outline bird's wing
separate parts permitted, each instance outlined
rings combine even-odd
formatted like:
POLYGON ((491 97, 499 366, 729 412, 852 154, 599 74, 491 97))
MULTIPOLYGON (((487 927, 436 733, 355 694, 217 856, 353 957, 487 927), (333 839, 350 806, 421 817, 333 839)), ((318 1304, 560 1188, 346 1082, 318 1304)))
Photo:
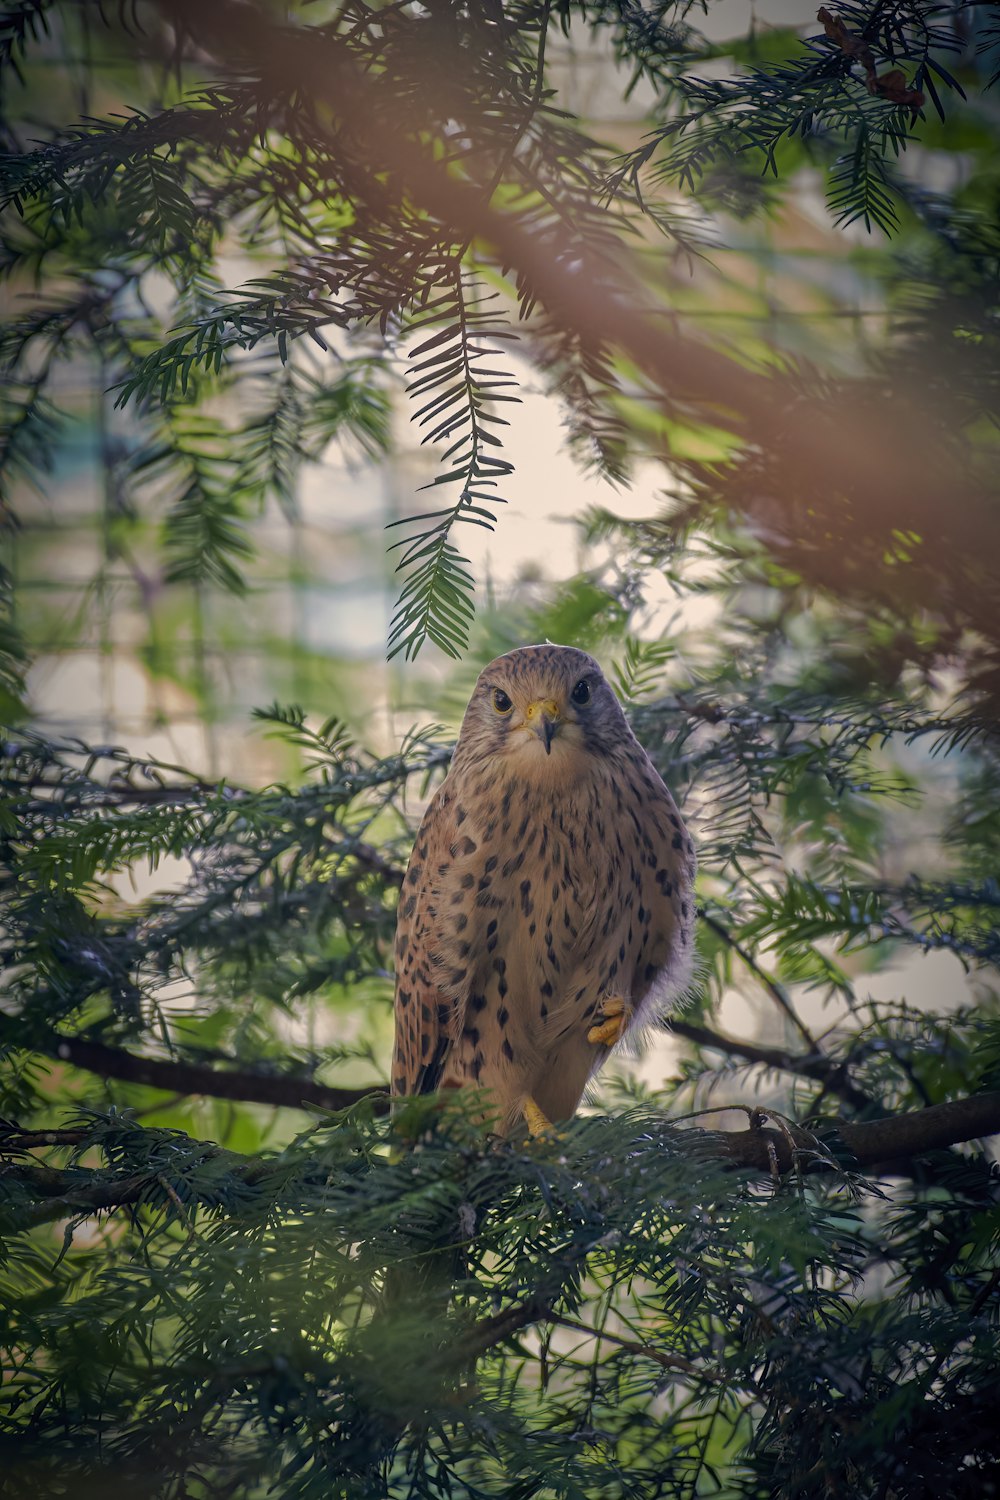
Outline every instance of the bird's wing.
POLYGON ((695 852, 690 838, 671 795, 648 760, 642 768, 642 795, 637 807, 642 819, 640 891, 644 922, 637 925, 638 944, 630 943, 633 968, 632 1001, 638 1019, 647 1020, 664 1013, 689 981, 693 957, 695 852))
POLYGON ((470 873, 470 858, 477 854, 477 845, 457 826, 457 801, 446 782, 429 805, 419 830, 401 891, 396 934, 395 1040, 392 1075, 392 1093, 406 1096, 433 1092, 440 1086, 447 1056, 462 1027, 468 990, 455 930, 456 920, 450 908, 470 873))

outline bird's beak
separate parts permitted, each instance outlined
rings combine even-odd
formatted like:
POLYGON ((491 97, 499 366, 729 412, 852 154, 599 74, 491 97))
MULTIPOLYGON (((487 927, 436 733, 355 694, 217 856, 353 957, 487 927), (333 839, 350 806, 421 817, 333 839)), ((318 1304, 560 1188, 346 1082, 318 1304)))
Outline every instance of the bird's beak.
POLYGON ((547 755, 551 753, 551 742, 562 726, 562 719, 559 707, 555 700, 539 700, 530 704, 525 711, 525 719, 527 726, 543 741, 547 755))

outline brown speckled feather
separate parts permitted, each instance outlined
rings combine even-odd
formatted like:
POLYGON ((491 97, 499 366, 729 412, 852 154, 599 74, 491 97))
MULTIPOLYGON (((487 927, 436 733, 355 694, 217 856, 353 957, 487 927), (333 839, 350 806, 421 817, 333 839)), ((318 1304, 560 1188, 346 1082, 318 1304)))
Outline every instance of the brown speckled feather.
POLYGON ((529 1098, 552 1120, 572 1116, 588 1079, 609 1053, 587 1037, 610 1001, 625 1006, 629 1029, 666 1007, 687 979, 692 948, 694 852, 672 799, 633 733, 594 659, 569 647, 522 647, 486 667, 468 708, 451 770, 426 812, 402 890, 397 930, 396 1043, 393 1070, 393 1092, 409 1095, 470 1084, 484 1089, 503 1130, 520 1121, 529 1098), (542 709, 552 722, 543 735, 542 709))
POLYGON ((392 1083, 394 1093, 410 1095, 432 1092, 441 1087, 443 1066, 451 1043, 460 1031, 465 1007, 465 984, 459 968, 454 926, 446 921, 455 893, 471 888, 477 876, 464 868, 473 850, 471 840, 457 828, 455 801, 447 781, 428 806, 412 853, 400 897, 395 946, 396 991, 395 1004, 396 1034, 392 1083))

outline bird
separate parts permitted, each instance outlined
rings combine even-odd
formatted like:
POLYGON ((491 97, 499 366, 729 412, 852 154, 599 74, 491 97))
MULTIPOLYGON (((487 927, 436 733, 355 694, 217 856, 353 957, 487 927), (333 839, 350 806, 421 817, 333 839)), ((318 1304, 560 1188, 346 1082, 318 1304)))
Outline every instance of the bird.
POLYGON ((425 811, 403 881, 397 914, 392 1092, 396 1099, 457 1088, 478 1090, 485 1117, 499 1136, 525 1130, 536 1136, 575 1115, 588 1083, 617 1044, 667 1012, 689 981, 693 956, 695 849, 673 799, 632 729, 597 660, 582 649, 545 643, 517 648, 491 661, 480 673, 467 708, 448 773, 425 811))

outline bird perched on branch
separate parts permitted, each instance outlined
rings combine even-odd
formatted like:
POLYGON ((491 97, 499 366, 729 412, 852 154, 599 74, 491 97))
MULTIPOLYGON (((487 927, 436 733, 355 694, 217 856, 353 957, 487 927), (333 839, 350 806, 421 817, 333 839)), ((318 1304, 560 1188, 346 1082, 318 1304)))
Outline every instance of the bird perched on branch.
POLYGON ((538 644, 499 656, 482 671, 468 706, 449 773, 425 812, 402 888, 396 935, 395 1043, 392 1084, 395 1095, 426 1094, 453 1086, 484 1090, 484 1111, 504 1133, 526 1122, 533 1134, 574 1114, 587 1082, 622 1037, 665 1010, 688 979, 692 954, 695 851, 670 794, 632 731, 596 660, 578 649, 538 644))

